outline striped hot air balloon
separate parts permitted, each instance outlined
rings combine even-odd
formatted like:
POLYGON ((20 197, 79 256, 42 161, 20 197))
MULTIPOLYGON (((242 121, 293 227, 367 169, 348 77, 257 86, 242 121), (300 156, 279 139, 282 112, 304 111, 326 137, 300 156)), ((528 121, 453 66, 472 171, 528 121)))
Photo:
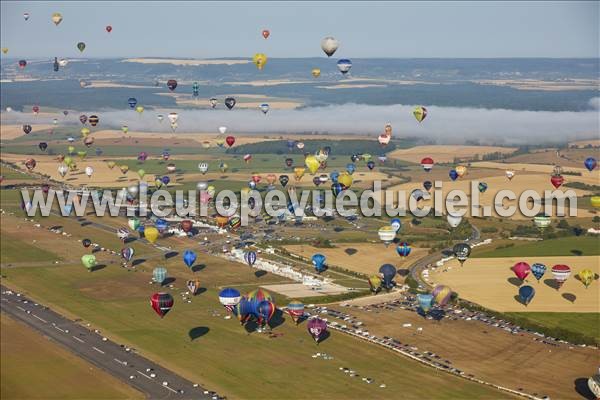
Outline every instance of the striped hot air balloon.
POLYGON ((452 291, 448 286, 442 285, 438 285, 433 289, 432 293, 431 293, 436 303, 442 307, 444 307, 450 300, 452 295, 452 291))
POLYGON ((219 300, 222 305, 231 313, 240 301, 242 297, 240 293, 237 289, 231 288, 225 288, 219 292, 219 300))
POLYGON ((172 296, 168 293, 156 293, 151 296, 151 305, 155 312, 162 318, 168 313, 173 306, 174 300, 172 296))
POLYGON ((557 290, 559 290, 567 279, 568 279, 571 273, 571 270, 569 266, 565 265, 562 265, 558 264, 560 265, 555 265, 553 266, 551 271, 554 278, 557 284, 557 290))
POLYGON ((297 325, 299 320, 303 317, 304 313, 304 305, 301 301, 297 300, 292 300, 288 305, 286 311, 287 309, 287 312, 291 317, 295 324, 297 325))

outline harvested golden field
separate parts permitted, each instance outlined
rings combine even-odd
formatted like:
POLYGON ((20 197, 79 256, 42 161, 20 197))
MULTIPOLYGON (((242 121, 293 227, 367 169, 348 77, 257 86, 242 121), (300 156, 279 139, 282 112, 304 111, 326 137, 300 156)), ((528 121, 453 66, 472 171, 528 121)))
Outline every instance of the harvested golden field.
POLYGON ((497 152, 506 153, 513 153, 517 148, 490 146, 470 146, 448 145, 427 145, 425 146, 418 146, 407 149, 398 149, 388 154, 388 157, 416 163, 420 163, 421 159, 425 157, 431 157, 437 163, 446 163, 453 162, 455 158, 461 158, 468 159, 476 155, 482 156, 486 154, 497 152))
MULTIPOLYGON (((538 172, 545 173, 545 179, 549 185, 549 180, 554 168, 554 165, 544 164, 546 165, 529 163, 507 163, 480 161, 472 164, 474 167, 496 169, 503 171, 510 170, 514 170, 516 174, 512 181, 513 183, 517 179, 519 172, 538 172)), ((600 171, 596 170, 589 172, 581 163, 581 167, 569 167, 567 171, 579 172, 582 176, 570 175, 563 175, 565 182, 580 182, 593 185, 597 185, 600 184, 600 171)))
POLYGON ((584 164, 584 160, 591 156, 597 159, 600 158, 600 149, 572 149, 560 150, 557 155, 557 149, 545 149, 526 154, 521 154, 504 160, 506 163, 527 164, 558 165, 562 166, 564 171, 582 170, 584 164))
POLYGON ((422 248, 412 248, 410 255, 403 259, 397 254, 394 244, 387 247, 380 243, 337 243, 335 248, 318 248, 308 245, 290 245, 284 247, 289 251, 309 259, 316 253, 321 253, 327 257, 327 264, 369 275, 377 274, 381 265, 388 263, 393 265, 398 269, 405 269, 416 260, 428 253, 428 249, 422 248))
POLYGON ((569 146, 574 146, 581 147, 592 146, 596 148, 600 148, 600 139, 586 139, 588 140, 583 140, 571 142, 569 142, 569 146))
POLYGON ((594 281, 588 289, 574 276, 582 269, 589 268, 597 274, 600 272, 600 258, 596 256, 561 256, 559 257, 515 257, 493 258, 474 258, 467 260, 462 268, 456 259, 451 261, 431 272, 430 277, 431 282, 448 285, 463 298, 481 305, 489 309, 505 312, 600 312, 599 281, 594 281), (535 297, 528 306, 523 305, 516 298, 521 281, 517 279, 511 268, 516 263, 522 261, 531 264, 538 262, 544 264, 549 268, 539 284, 531 274, 526 280, 536 291, 535 297), (557 291, 550 269, 557 264, 565 264, 570 266, 572 271, 571 275, 561 288, 557 291))
MULTIPOLYGON (((2 124, 0 127, 0 140, 4 141, 8 140, 12 140, 25 135, 23 131, 23 125, 10 125, 2 124)), ((52 129, 55 125, 47 124, 37 124, 30 122, 27 124, 31 125, 33 133, 43 130, 52 129)))

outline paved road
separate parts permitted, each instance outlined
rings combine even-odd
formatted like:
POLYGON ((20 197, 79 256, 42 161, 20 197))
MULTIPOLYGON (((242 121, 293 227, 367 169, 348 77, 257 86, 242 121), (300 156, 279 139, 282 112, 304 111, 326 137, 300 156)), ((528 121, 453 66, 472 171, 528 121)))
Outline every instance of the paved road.
MULTIPOLYGON (((427 282, 421 279, 421 273, 423 269, 427 268, 427 266, 435 263, 444 257, 446 257, 446 254, 452 254, 452 248, 446 248, 434 253, 428 255, 418 260, 409 267, 409 272, 411 277, 422 286, 427 289, 430 286, 427 282)), ((481 235, 480 231, 476 226, 471 224, 472 230, 471 236, 467 239, 467 243, 472 245, 479 242, 481 239, 481 235)))
POLYGON ((137 354, 132 350, 128 351, 122 346, 109 340, 104 341, 102 335, 86 328, 66 318, 47 308, 11 291, 4 286, 0 286, 1 294, 0 309, 4 312, 58 343, 89 362, 118 378, 142 392, 150 399, 218 399, 217 395, 211 392, 205 394, 205 389, 199 386, 195 387, 193 383, 137 354))

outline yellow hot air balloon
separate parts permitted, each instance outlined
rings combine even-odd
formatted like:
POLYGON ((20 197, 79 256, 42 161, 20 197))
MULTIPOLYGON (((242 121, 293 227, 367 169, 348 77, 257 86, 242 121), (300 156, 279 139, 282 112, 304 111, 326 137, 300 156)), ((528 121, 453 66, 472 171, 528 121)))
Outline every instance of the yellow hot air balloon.
POLYGON ((137 112, 141 114, 142 112, 143 114, 144 108, 144 107, 140 105, 139 105, 135 108, 136 112, 137 112))
POLYGON ((223 147, 223 146, 225 142, 226 141, 222 138, 218 138, 216 139, 216 143, 219 147, 223 147))
POLYGON ((302 167, 295 167, 293 171, 294 171, 295 180, 300 181, 303 176, 305 172, 306 168, 302 167))
POLYGON ((68 149, 68 154, 74 154, 75 151, 75 147, 73 146, 68 146, 67 151, 68 149))
POLYGON ((83 127, 80 131, 82 136, 85 137, 87 137, 90 133, 90 129, 86 127, 83 127))
POLYGON ((423 121, 426 117, 427 115, 427 110, 426 108, 421 106, 418 106, 414 109, 413 114, 414 116, 419 123, 423 121))
POLYGON ((71 171, 73 171, 77 170, 77 164, 75 162, 71 162, 68 166, 71 171))
POLYGON ((267 57, 265 54, 261 53, 256 53, 253 57, 253 62, 257 67, 261 71, 264 67, 267 61, 267 57))
POLYGON ((78 157, 82 160, 87 156, 87 151, 78 151, 77 153, 78 157))
POLYGON ((338 176, 338 182, 346 188, 350 188, 353 182, 353 179, 351 175, 346 172, 343 173, 338 176))
POLYGON ((461 178, 466 174, 467 170, 468 169, 464 166, 460 165, 456 167, 455 170, 460 178, 461 178))
POLYGON ((121 129, 123 133, 123 134, 127 134, 129 130, 129 129, 127 125, 123 125, 121 129))
POLYGON ((2 53, 4 54, 8 54, 7 53, 9 49, 5 47, 2 48, 2 53))
POLYGON ((153 227, 146 227, 144 230, 144 236, 149 242, 153 244, 157 239, 159 236, 159 232, 157 228, 153 227))
POLYGON ((318 78, 320 76, 321 72, 322 71, 318 68, 313 68, 311 72, 311 73, 314 78, 318 78))
POLYGON ((63 19, 62 14, 57 12, 56 12, 54 13, 53 13, 51 18, 53 23, 57 26, 60 24, 63 19))
POLYGON ((595 274, 592 270, 588 269, 584 269, 578 273, 578 277, 580 281, 584 284, 586 288, 593 282, 595 278, 595 274))
POLYGON ((107 164, 109 168, 109 169, 113 169, 115 167, 116 163, 113 161, 108 161, 107 164))
POLYGON ((221 163, 219 167, 222 173, 225 173, 228 169, 228 164, 226 163, 221 163))
POLYGON ((593 196, 590 198, 590 202, 592 206, 592 207, 596 208, 600 208, 600 196, 593 196))
POLYGON ((69 156, 66 156, 63 161, 67 166, 69 166, 73 163, 73 159, 69 156))
POLYGON ((211 196, 209 197, 214 197, 215 193, 216 193, 216 189, 213 185, 209 185, 206 190, 207 190, 207 193, 211 196))
POLYGON ((128 172, 129 168, 128 165, 123 165, 125 164, 121 165, 120 164, 119 168, 123 175, 124 173, 124 175, 128 172))
POLYGON ((311 174, 315 174, 318 169, 319 169, 320 165, 320 163, 318 159, 313 155, 310 155, 305 158, 305 164, 306 166, 309 170, 311 174))
POLYGON ((145 170, 143 169, 139 169, 137 172, 139 177, 141 178, 139 179, 143 179, 143 178, 145 175, 145 170))

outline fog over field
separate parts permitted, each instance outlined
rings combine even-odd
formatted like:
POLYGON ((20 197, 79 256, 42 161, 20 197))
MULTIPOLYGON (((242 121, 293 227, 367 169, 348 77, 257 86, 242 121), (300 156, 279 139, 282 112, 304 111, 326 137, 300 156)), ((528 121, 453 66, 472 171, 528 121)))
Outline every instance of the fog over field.
MULTIPOLYGON (((181 109, 147 110, 139 117, 133 110, 109 110, 98 113, 101 127, 118 129, 125 124, 132 131, 147 131, 151 132, 170 131, 169 121, 165 116, 170 112, 179 112, 177 132, 216 132, 219 126, 226 126, 230 134, 251 133, 277 134, 282 133, 313 132, 339 134, 377 134, 383 131, 384 122, 392 123, 395 137, 415 136, 440 143, 464 144, 466 140, 477 141, 483 144, 527 144, 560 142, 597 137, 600 130, 598 115, 599 98, 592 98, 590 102, 591 111, 574 112, 526 111, 499 109, 444 107, 429 106, 427 118, 420 124, 412 117, 413 105, 400 105, 380 106, 349 104, 286 110, 271 109, 266 116, 257 109, 232 109, 201 110, 181 109), (160 124, 155 116, 161 112, 166 118, 160 124)), ((3 114, 3 123, 51 123, 51 118, 34 117, 29 113, 12 112, 3 114)))

